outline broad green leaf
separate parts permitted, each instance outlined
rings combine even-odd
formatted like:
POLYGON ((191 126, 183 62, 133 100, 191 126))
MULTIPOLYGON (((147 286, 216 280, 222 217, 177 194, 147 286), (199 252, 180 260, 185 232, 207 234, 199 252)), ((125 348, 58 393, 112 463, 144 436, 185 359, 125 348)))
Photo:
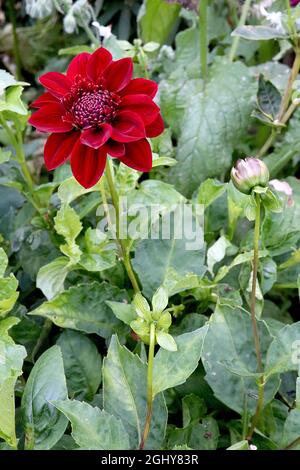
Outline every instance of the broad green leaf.
POLYGON ((185 382, 190 375, 191 375, 198 365, 202 350, 204 338, 207 332, 207 326, 204 326, 192 332, 175 337, 177 347, 177 351, 169 351, 162 349, 159 350, 154 359, 153 382, 153 396, 163 391, 181 384, 185 382))
POLYGON ((49 450, 55 445, 64 433, 67 425, 67 419, 59 413, 55 407, 49 402, 52 400, 63 400, 67 399, 67 389, 62 356, 59 346, 53 346, 42 354, 37 361, 32 369, 27 381, 22 398, 21 408, 23 421, 23 425, 25 432, 25 445, 27 449, 44 450, 49 450))
POLYGON ((57 213, 56 217, 54 218, 55 222, 55 229, 58 234, 63 236, 67 242, 67 243, 71 245, 82 230, 82 225, 80 219, 78 215, 73 208, 68 205, 63 205, 57 213))
POLYGON ((11 447, 16 448, 17 446, 17 441, 15 427, 15 384, 18 377, 10 377, 4 381, 0 387, 0 438, 4 439, 11 447))
POLYGON ((99 272, 110 268, 114 266, 116 262, 116 254, 115 245, 111 243, 107 236, 97 229, 88 228, 85 233, 84 238, 84 244, 81 244, 82 254, 78 265, 89 271, 95 272, 99 272))
POLYGON ((284 326, 278 333, 270 345, 267 356, 266 367, 266 372, 267 376, 292 370, 298 370, 300 359, 300 321, 289 325, 284 326))
POLYGON ((65 372, 69 394, 69 396, 81 399, 92 400, 101 382, 101 372, 102 360, 95 344, 84 334, 70 330, 65 330, 59 337, 56 343, 60 347, 62 354, 65 372))
POLYGON ((177 150, 177 156, 178 164, 169 171, 169 180, 176 184, 176 188, 185 195, 191 195, 206 178, 224 174, 231 166, 233 150, 239 143, 250 123, 250 115, 254 105, 256 85, 246 66, 238 62, 228 64, 222 60, 218 60, 211 68, 210 80, 207 84, 205 90, 190 96, 190 100, 185 103, 184 110, 179 117, 180 133, 177 150))
POLYGON ((289 37, 283 32, 281 32, 277 29, 272 27, 264 26, 260 26, 244 25, 246 26, 241 26, 237 28, 233 31, 232 36, 238 36, 244 38, 244 39, 260 41, 260 40, 281 39, 289 37))
POLYGON ((110 307, 117 318, 128 325, 130 325, 132 321, 136 319, 137 315, 135 310, 132 304, 129 304, 124 302, 106 301, 106 304, 110 307))
POLYGON ((259 80, 259 84, 257 98, 258 105, 261 111, 273 119, 277 118, 280 110, 281 100, 281 94, 273 84, 269 81, 265 80, 261 74, 259 80))
POLYGON ((87 194, 94 191, 99 190, 99 185, 96 185, 88 189, 86 189, 78 183, 76 179, 72 176, 64 180, 60 185, 58 189, 58 195, 63 205, 68 205, 80 196, 87 194))
POLYGON ((49 183, 42 184, 37 187, 33 189, 34 198, 39 208, 48 208, 53 191, 57 188, 57 183, 53 182, 51 182, 49 183))
MULTIPOLYGON (((137 448, 141 440, 145 422, 146 412, 147 366, 139 357, 131 352, 125 347, 120 345, 117 338, 113 336, 110 345, 107 356, 104 360, 103 373, 103 401, 105 410, 123 421, 130 438, 131 448, 137 448)), ((156 449, 161 447, 164 439, 165 430, 167 419, 167 411, 164 399, 162 393, 155 398, 153 406, 152 424, 150 430, 149 436, 146 442, 146 449, 156 449)))
POLYGON ((63 291, 64 291, 64 282, 68 274, 72 268, 72 264, 67 257, 59 257, 53 261, 41 267, 37 275, 36 282, 37 287, 41 290, 47 299, 50 300, 63 291))
POLYGON ((206 208, 207 207, 211 204, 226 191, 227 185, 218 181, 218 180, 213 179, 209 178, 203 182, 200 186, 197 198, 197 202, 200 204, 204 204, 206 208))
MULTIPOLYGON (((253 336, 250 333, 252 328, 250 315, 245 310, 224 306, 217 306, 215 312, 210 318, 208 330, 204 342, 202 356, 202 360, 206 373, 205 379, 212 389, 216 398, 238 413, 242 414, 246 403, 250 413, 254 412, 256 405, 255 397, 258 390, 257 381, 257 361, 253 336)), ((267 351, 272 341, 272 337, 263 321, 258 321, 258 329, 260 337, 262 356, 264 365, 267 351)), ((278 375, 274 375, 266 384, 265 391, 265 405, 273 398, 279 387, 279 380, 278 375)))
MULTIPOLYGON (((294 442, 295 440, 299 438, 300 434, 300 409, 292 409, 289 413, 284 426, 284 431, 282 440, 280 448, 282 449, 288 446, 294 442)), ((298 442, 294 447, 293 445, 293 450, 300 450, 300 442, 298 442)))
POLYGON ((133 266, 138 275, 142 285, 144 294, 149 298, 151 297, 158 287, 162 286, 170 293, 174 287, 188 275, 195 274, 201 277, 204 273, 206 269, 204 265, 204 251, 203 232, 201 227, 195 220, 191 214, 187 213, 183 225, 180 238, 176 232, 181 216, 174 212, 170 217, 166 215, 162 219, 162 227, 165 222, 171 227, 167 237, 163 238, 159 232, 161 226, 157 225, 154 228, 158 227, 157 232, 152 231, 156 236, 152 239, 147 239, 140 241, 137 245, 133 262, 133 266), (187 233, 194 222, 193 233, 187 233))
POLYGON ((204 399, 194 394, 190 394, 185 396, 182 400, 183 425, 183 428, 195 423, 196 423, 205 416, 207 412, 207 408, 204 399))
POLYGON ((48 318, 59 327, 65 328, 69 328, 89 333, 95 333, 105 338, 109 338, 118 328, 122 324, 118 321, 105 301, 113 299, 121 301, 127 300, 127 296, 126 292, 119 289, 106 283, 93 282, 89 284, 79 284, 58 295, 50 301, 45 302, 36 309, 30 312, 30 315, 36 315, 48 318))
POLYGON ((5 151, 2 149, 0 149, 0 164, 5 163, 10 160, 11 156, 12 155, 10 151, 5 151))
POLYGON ((180 6, 175 4, 169 4, 163 0, 145 0, 140 10, 138 17, 139 35, 145 44, 152 41, 162 44, 166 43, 178 18, 180 6))
POLYGON ((250 450, 248 441, 246 440, 242 440, 232 445, 225 450, 232 450, 230 451, 239 450, 237 451, 244 450, 250 450))
POLYGON ((15 292, 18 287, 18 282, 14 275, 10 273, 10 276, 5 278, 0 279, 0 317, 4 317, 13 307, 18 298, 20 292, 15 292))
POLYGON ((81 449, 90 450, 129 450, 129 444, 128 435, 125 428, 120 420, 104 411, 85 403, 74 400, 57 400, 52 402, 56 408, 62 412, 70 421, 72 426, 72 436, 81 449))

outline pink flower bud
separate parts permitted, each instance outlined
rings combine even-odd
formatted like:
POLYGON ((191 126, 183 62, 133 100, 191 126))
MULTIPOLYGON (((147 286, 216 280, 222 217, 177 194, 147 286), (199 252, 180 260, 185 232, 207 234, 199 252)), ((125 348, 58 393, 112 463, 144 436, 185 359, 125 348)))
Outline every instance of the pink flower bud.
POLYGON ((246 194, 250 194, 252 189, 257 186, 261 186, 265 187, 268 183, 269 179, 269 172, 267 167, 263 161, 257 158, 253 157, 248 157, 243 160, 238 160, 236 164, 232 169, 231 174, 231 178, 233 183, 238 190, 246 194))

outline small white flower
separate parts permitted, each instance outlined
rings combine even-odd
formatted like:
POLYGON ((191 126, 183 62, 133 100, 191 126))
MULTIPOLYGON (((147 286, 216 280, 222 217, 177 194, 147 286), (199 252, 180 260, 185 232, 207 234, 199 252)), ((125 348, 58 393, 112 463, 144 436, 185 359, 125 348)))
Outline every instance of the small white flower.
POLYGON ((257 450, 257 446, 256 446, 252 444, 251 443, 249 447, 251 451, 252 450, 257 450))

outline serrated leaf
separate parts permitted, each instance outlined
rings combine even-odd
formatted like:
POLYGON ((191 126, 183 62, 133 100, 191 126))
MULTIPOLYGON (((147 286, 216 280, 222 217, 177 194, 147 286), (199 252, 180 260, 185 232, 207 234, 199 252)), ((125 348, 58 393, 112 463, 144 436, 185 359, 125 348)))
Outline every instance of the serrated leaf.
MULTIPOLYGON (((116 337, 113 335, 110 345, 107 356, 104 360, 103 373, 103 378, 104 396, 103 401, 105 410, 121 419, 126 427, 130 438, 131 448, 137 448, 141 440, 146 417, 146 399, 147 369, 146 364, 142 362, 140 358, 132 353, 125 347, 120 345, 116 337)), ((164 437, 167 418, 167 410, 163 396, 159 394, 154 401, 153 408, 152 423, 146 445, 146 449, 158 449, 162 444, 164 437)))
POLYGON ((153 396, 160 392, 184 383, 196 368, 198 364, 202 351, 203 342, 207 331, 207 326, 203 326, 203 327, 192 332, 175 337, 177 347, 177 351, 172 352, 161 349, 159 350, 154 359, 153 380, 153 396))
POLYGON ((57 400, 52 402, 55 407, 59 410, 70 420, 72 427, 72 436, 81 449, 90 450, 129 450, 129 444, 128 435, 121 421, 103 410, 85 403, 74 400, 57 400))
POLYGON ((82 225, 80 219, 78 215, 72 207, 68 205, 63 205, 59 210, 55 218, 54 217, 55 225, 55 229, 58 234, 63 236, 66 239, 67 243, 71 245, 75 240, 81 231, 82 229, 82 225))
POLYGON ((107 300, 116 299, 121 300, 127 300, 127 296, 126 292, 119 289, 106 283, 99 284, 96 281, 89 284, 79 284, 58 295, 50 301, 45 302, 36 309, 28 313, 31 315, 36 315, 48 318, 57 325, 63 328, 69 328, 89 333, 95 333, 105 338, 109 338, 121 325, 120 321, 116 318, 106 303, 107 300))
POLYGON ((51 449, 61 437, 63 435, 67 425, 67 419, 59 413, 56 409, 50 402, 52 400, 63 400, 67 398, 67 389, 61 352, 59 346, 53 346, 45 352, 39 358, 32 369, 26 384, 22 398, 21 408, 25 433, 26 447, 30 449, 43 450, 51 449))

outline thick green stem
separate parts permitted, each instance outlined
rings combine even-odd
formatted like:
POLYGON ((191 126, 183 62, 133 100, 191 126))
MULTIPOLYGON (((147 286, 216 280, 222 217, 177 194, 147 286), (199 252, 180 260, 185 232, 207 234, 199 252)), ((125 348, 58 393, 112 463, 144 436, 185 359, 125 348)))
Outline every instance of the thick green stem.
MULTIPOLYGON (((258 372, 262 374, 263 372, 263 368, 261 351, 259 335, 256 317, 256 290, 259 256, 259 247, 260 225, 261 208, 260 195, 255 193, 256 211, 254 233, 254 246, 253 265, 252 278, 251 301, 251 317, 253 334, 258 368, 258 372)), ((248 435, 247 439, 251 440, 254 431, 262 410, 264 397, 264 378, 262 375, 259 379, 258 392, 258 399, 256 409, 248 435)))
MULTIPOLYGON (((245 25, 245 24, 250 7, 251 3, 251 0, 246 0, 244 3, 240 19, 238 26, 240 27, 245 25)), ((236 55, 240 39, 240 37, 236 35, 233 39, 232 45, 229 54, 229 61, 233 61, 236 55)))
POLYGON ((112 202, 114 206, 116 215, 116 238, 117 242, 123 262, 129 278, 132 284, 133 288, 135 292, 140 292, 139 286, 131 264, 130 255, 128 251, 127 247, 122 238, 120 238, 120 217, 119 196, 116 189, 114 181, 113 168, 112 163, 110 158, 108 158, 106 166, 105 173, 111 196, 112 202))
POLYGON ((199 21, 200 43, 200 54, 201 70, 201 74, 204 81, 206 81, 207 77, 207 65, 208 47, 207 24, 207 0, 201 0, 199 8, 199 21))
POLYGON ((144 448, 150 429, 152 415, 153 399, 153 365, 154 359, 155 337, 155 326, 153 322, 150 326, 150 337, 148 357, 147 383, 147 408, 146 419, 144 429, 139 448, 140 450, 144 449, 144 448))

